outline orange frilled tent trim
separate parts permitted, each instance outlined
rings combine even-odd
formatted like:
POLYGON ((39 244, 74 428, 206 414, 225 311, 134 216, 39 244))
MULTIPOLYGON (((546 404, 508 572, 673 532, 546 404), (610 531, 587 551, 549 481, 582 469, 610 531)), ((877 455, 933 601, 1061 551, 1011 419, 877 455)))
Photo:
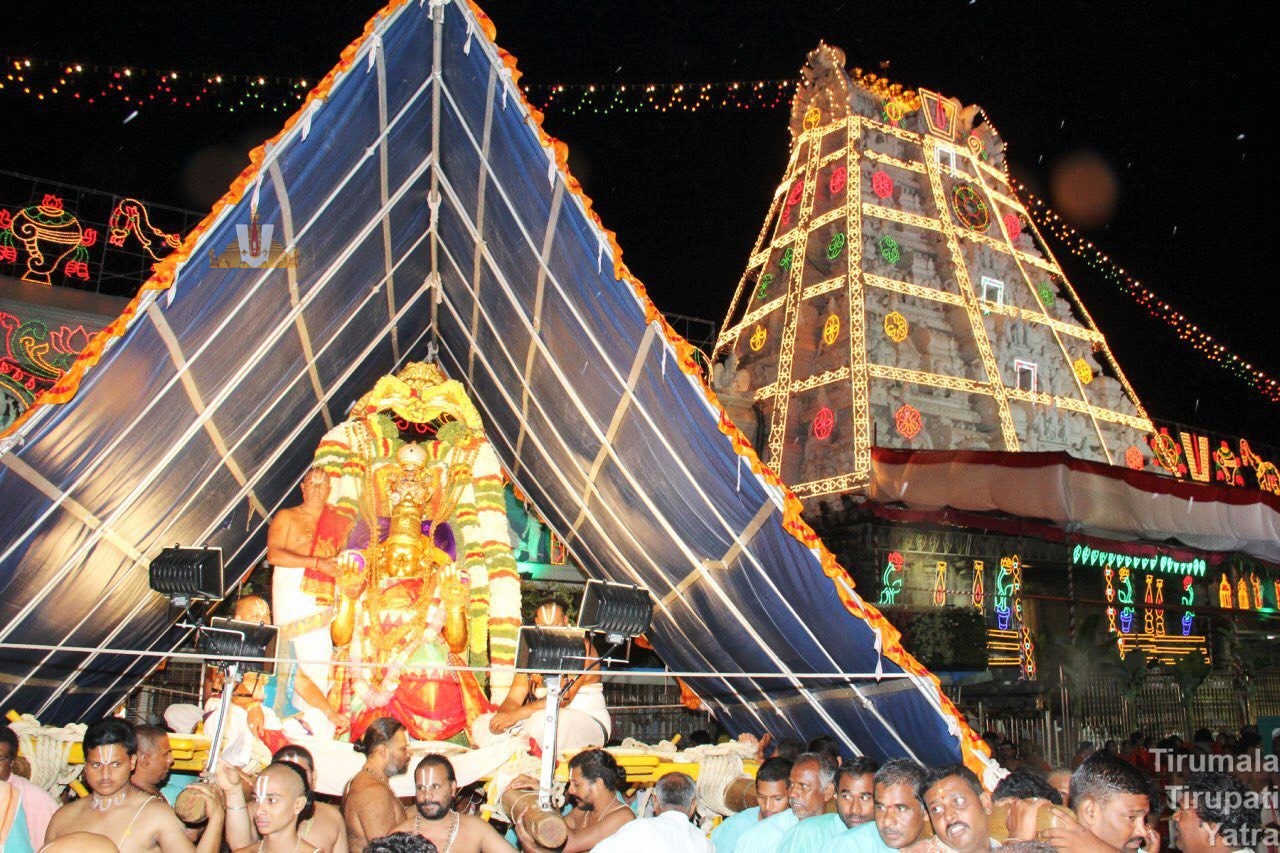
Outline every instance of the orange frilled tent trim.
MULTIPOLYGON (((692 356, 694 349, 665 321, 640 281, 626 268, 615 233, 605 228, 591 201, 568 168, 568 147, 544 131, 542 112, 534 108, 517 85, 517 95, 534 121, 532 125, 543 147, 551 151, 568 190, 579 199, 588 215, 606 237, 612 251, 615 277, 629 284, 645 308, 647 323, 657 322, 676 353, 681 371, 696 378, 709 403, 720 413, 719 430, 731 439, 735 452, 749 463, 752 472, 784 494, 783 529, 815 553, 846 609, 880 633, 884 656, 910 674, 930 679, 941 708, 953 718, 959 730, 963 762, 983 779, 990 751, 943 692, 939 681, 901 646, 901 633, 875 608, 850 592, 854 582, 801 516, 802 503, 767 465, 762 463, 745 437, 731 422, 692 356)), ((222 210, 239 202, 260 171, 267 148, 284 137, 316 101, 324 101, 338 76, 352 66, 362 44, 381 22, 410 0, 393 0, 367 22, 361 35, 344 49, 337 64, 308 95, 299 110, 287 120, 281 132, 251 152, 249 164, 205 218, 188 234, 180 248, 157 264, 154 273, 119 319, 94 336, 61 381, 43 394, 4 434, 14 432, 40 406, 72 399, 86 371, 96 363, 110 340, 121 335, 138 310, 144 291, 168 289, 174 281, 178 266, 189 258, 201 236, 217 219, 222 210)), ((496 27, 474 0, 466 0, 482 31, 516 83, 521 79, 515 58, 496 44, 496 27)))

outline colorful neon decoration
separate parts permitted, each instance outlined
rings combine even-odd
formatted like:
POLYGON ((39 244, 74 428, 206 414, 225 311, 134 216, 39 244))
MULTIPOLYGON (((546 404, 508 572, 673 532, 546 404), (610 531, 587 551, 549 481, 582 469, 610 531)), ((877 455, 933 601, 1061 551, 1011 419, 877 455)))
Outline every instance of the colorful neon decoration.
POLYGON ((1155 633, 1155 611, 1152 606, 1154 603, 1154 575, 1148 574, 1145 577, 1145 584, 1144 603, 1149 606, 1144 608, 1144 631, 1149 634, 1155 633))
POLYGON ((1114 601, 1115 595, 1115 590, 1113 584, 1114 573, 1111 566, 1107 566, 1104 571, 1105 587, 1105 592, 1106 600, 1110 603, 1114 601))
POLYGON ((901 343, 907 338, 909 327, 908 321, 904 315, 897 311, 893 311, 885 315, 883 324, 886 336, 895 343, 901 343))
POLYGON ((904 113, 904 109, 903 105, 895 101, 890 101, 885 103, 882 114, 888 122, 896 126, 902 120, 904 113))
POLYGON ((1014 558, 1001 558, 1000 565, 996 578, 996 590, 993 602, 999 629, 1006 631, 1010 629, 1012 610, 1010 600, 1014 591, 1013 574, 1014 558))
POLYGON ((1096 549, 1084 544, 1078 544, 1072 550, 1072 563, 1079 565, 1110 566, 1124 566, 1139 570, 1150 570, 1168 574, 1177 574, 1205 576, 1208 564, 1201 558, 1184 561, 1175 560, 1166 555, 1155 557, 1139 557, 1096 549))
POLYGON ((1131 445, 1126 448, 1124 457, 1126 466, 1134 470, 1142 470, 1145 466, 1145 458, 1138 447, 1131 445))
POLYGON ((882 606, 894 605, 903 585, 903 566, 904 560, 902 554, 896 551, 889 553, 885 569, 882 573, 882 587, 879 602, 882 606))
POLYGON ((937 606, 944 606, 946 602, 947 563, 943 561, 937 561, 935 569, 935 580, 933 592, 933 603, 937 606))
POLYGON ((832 238, 827 247, 826 254, 829 260, 834 260, 840 256, 845 246, 846 238, 843 233, 837 233, 832 238))
POLYGON ((826 440, 832 433, 834 426, 834 412, 828 407, 822 407, 815 417, 812 424, 812 432, 815 438, 822 440, 826 440))
POLYGON ((794 250, 793 247, 788 247, 783 253, 778 263, 779 268, 784 271, 790 271, 792 266, 794 250))
POLYGON ((1073 372, 1082 384, 1087 385, 1091 383, 1094 378, 1094 374, 1093 370, 1083 358, 1078 358, 1073 363, 1073 372))
POLYGON ((901 257, 901 252, 898 243, 890 235, 883 235, 879 241, 879 251, 882 259, 891 264, 897 265, 901 257))
POLYGON ((893 194, 894 188, 894 182, 891 176, 882 170, 878 170, 872 174, 871 183, 873 192, 878 198, 883 199, 889 198, 893 194))
POLYGON ((1165 612, 1163 608, 1163 592, 1164 578, 1156 578, 1156 593, 1155 602, 1157 606, 1155 611, 1156 619, 1156 634, 1163 637, 1166 633, 1165 620, 1165 612))
POLYGON ((1250 603, 1249 592, 1245 578, 1241 577, 1238 582, 1237 589, 1237 603, 1238 609, 1245 610, 1249 609, 1250 603))
POLYGON ((791 189, 788 196, 787 201, 787 206, 793 206, 799 202, 803 196, 804 186, 803 179, 795 183, 791 189))
POLYGON ((830 345, 836 341, 839 335, 840 329, 840 318, 834 313, 829 315, 824 324, 822 337, 825 344, 830 345))
POLYGON ((806 112, 803 119, 803 126, 805 130, 811 130, 817 128, 821 120, 821 111, 816 107, 810 107, 806 112))
POLYGON ((1196 435, 1194 441, 1192 436, 1185 431, 1180 431, 1181 443, 1185 453, 1186 467, 1191 478, 1195 481, 1208 483, 1210 479, 1210 472, 1211 462, 1208 437, 1203 435, 1196 435))
POLYGON ((907 440, 914 438, 921 430, 923 426, 922 419, 920 412, 909 404, 903 404, 895 413, 895 428, 907 440))
POLYGON ((1245 484, 1244 478, 1239 473, 1241 466, 1240 460, 1230 448, 1225 440, 1222 440, 1219 448, 1214 451, 1215 479, 1228 485, 1241 486, 1245 484))
POLYGON ((767 298, 769 289, 773 282, 774 278, 773 273, 764 273, 760 279, 756 291, 757 300, 763 300, 767 298))
POLYGON ((1254 467, 1257 485, 1259 489, 1275 494, 1280 495, 1280 470, 1272 462, 1262 459, 1253 452, 1250 445, 1245 439, 1240 439, 1240 447, 1242 460, 1244 465, 1254 467))
POLYGON ((142 202, 132 198, 126 198, 116 204, 110 216, 108 223, 110 234, 108 241, 112 246, 123 247, 130 235, 135 236, 145 252, 157 261, 169 252, 157 252, 153 245, 156 237, 169 250, 178 249, 182 243, 182 236, 175 234, 169 234, 156 228, 151 224, 146 206, 142 202))
POLYGON ((847 171, 845 167, 841 165, 836 167, 833 171, 829 180, 829 190, 832 195, 836 195, 843 191, 847 183, 847 171))
POLYGON ((990 211, 979 193, 973 186, 961 182, 953 188, 951 196, 952 207, 957 219, 964 225, 972 230, 981 232, 987 230, 991 221, 990 211))
POLYGON ((1003 224, 1010 240, 1017 240, 1022 232, 1022 220, 1016 213, 1007 213, 1003 218, 1003 224))
POLYGON ((1227 609, 1232 609, 1234 605, 1233 601, 1231 585, 1225 573, 1221 577, 1219 588, 1219 597, 1220 607, 1227 609))
POLYGON ((767 330, 762 326, 757 326, 750 339, 750 346, 753 351, 759 351, 764 345, 767 339, 767 330))
POLYGON ((55 385, 61 378, 87 344, 90 334, 82 325, 72 328, 64 326, 52 330, 40 319, 25 320, 6 311, 0 311, 0 391, 14 399, 7 414, 11 419, 20 416, 32 404, 39 393, 55 385))
MULTIPOLYGON (((63 267, 63 261, 79 248, 83 251, 84 231, 78 219, 64 210, 62 198, 52 194, 45 194, 40 204, 29 206, 5 217, 5 228, 0 237, 0 243, 14 249, 13 262, 17 262, 15 241, 21 244, 27 255, 26 268, 21 277, 24 281, 52 286, 52 275, 63 267)), ((69 274, 79 277, 81 259, 78 254, 72 261, 75 265, 69 274)), ((86 267, 84 277, 89 277, 86 267)))
POLYGON ((973 566, 973 580, 971 594, 971 599, 973 606, 977 609, 982 610, 985 599, 984 578, 984 562, 980 560, 975 560, 973 566))
POLYGON ((1253 595, 1254 609, 1261 610, 1264 606, 1261 580, 1256 573, 1250 573, 1249 580, 1253 595))
POLYGON ((1167 428, 1161 427, 1158 433, 1144 437, 1152 451, 1155 462, 1167 472, 1176 476, 1186 475, 1187 469, 1182 462, 1182 450, 1178 443, 1170 436, 1167 428))
POLYGON ((956 105, 936 92, 923 88, 918 88, 918 92, 921 102, 921 112, 925 119, 930 132, 951 141, 955 138, 957 111, 956 105))
POLYGON ((1053 288, 1049 283, 1045 282, 1040 284, 1037 288, 1037 295, 1041 303, 1045 309, 1052 309, 1056 303, 1056 296, 1053 288))

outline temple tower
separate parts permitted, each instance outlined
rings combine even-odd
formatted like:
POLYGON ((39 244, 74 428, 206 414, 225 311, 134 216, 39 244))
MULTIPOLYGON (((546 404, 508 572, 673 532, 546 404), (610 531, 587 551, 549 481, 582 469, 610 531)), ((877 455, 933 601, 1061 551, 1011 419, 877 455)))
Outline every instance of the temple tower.
POLYGON ((1079 458, 1142 468, 1151 452, 1143 437, 1153 431, 1151 422, 1105 341, 1011 187, 1000 138, 982 110, 926 89, 910 90, 845 65, 841 50, 822 44, 809 55, 791 108, 791 155, 717 340, 715 385, 723 403, 771 467, 805 500, 860 490, 870 481, 872 446, 942 450, 1063 451, 1079 458))

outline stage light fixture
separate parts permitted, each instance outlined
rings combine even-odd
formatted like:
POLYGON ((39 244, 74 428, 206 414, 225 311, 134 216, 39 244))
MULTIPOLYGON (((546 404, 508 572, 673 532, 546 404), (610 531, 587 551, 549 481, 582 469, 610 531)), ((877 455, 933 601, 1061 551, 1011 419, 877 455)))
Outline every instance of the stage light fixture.
POLYGON ((165 549, 151 560, 149 568, 149 585, 151 589, 169 597, 176 606, 185 607, 194 599, 214 600, 223 598, 226 592, 221 548, 186 548, 175 546, 165 549))
POLYGON ((609 643, 618 644, 644 633, 650 626, 653 610, 652 600, 647 589, 638 586, 594 580, 590 580, 586 584, 579 612, 578 625, 584 630, 606 634, 609 643))
POLYGON ((557 672, 561 670, 580 669, 585 655, 585 633, 582 629, 563 627, 522 626, 518 631, 516 663, 517 669, 526 669, 545 672, 557 672))
POLYGON ((235 663, 241 672, 258 672, 270 675, 275 674, 275 660, 279 629, 275 626, 226 618, 213 618, 209 626, 200 630, 197 642, 199 650, 208 657, 207 664, 225 669, 235 663), (233 658, 258 658, 261 660, 227 660, 233 658))

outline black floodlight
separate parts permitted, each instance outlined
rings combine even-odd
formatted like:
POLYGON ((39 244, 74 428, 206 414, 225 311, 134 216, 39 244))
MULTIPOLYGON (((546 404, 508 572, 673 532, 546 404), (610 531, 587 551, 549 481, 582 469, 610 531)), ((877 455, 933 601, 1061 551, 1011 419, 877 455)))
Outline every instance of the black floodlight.
POLYGON ((617 644, 644 633, 650 626, 653 610, 653 605, 648 590, 643 587, 593 580, 586 583, 577 625, 584 630, 605 633, 609 642, 617 644))
POLYGON ((169 597, 174 604, 185 607, 193 599, 221 599, 225 594, 222 552, 221 548, 184 548, 175 546, 164 550, 151 561, 149 571, 149 584, 151 589, 169 597))
POLYGON ((517 643, 516 668, 545 672, 555 672, 580 669, 585 656, 585 634, 580 628, 524 626, 519 629, 517 643))
POLYGON ((214 618, 210 626, 199 630, 198 647, 202 653, 209 656, 208 664, 222 668, 235 664, 241 672, 259 672, 271 675, 275 673, 275 660, 279 628, 275 626, 223 618, 214 618), (226 658, 258 658, 262 660, 228 660, 226 658))

